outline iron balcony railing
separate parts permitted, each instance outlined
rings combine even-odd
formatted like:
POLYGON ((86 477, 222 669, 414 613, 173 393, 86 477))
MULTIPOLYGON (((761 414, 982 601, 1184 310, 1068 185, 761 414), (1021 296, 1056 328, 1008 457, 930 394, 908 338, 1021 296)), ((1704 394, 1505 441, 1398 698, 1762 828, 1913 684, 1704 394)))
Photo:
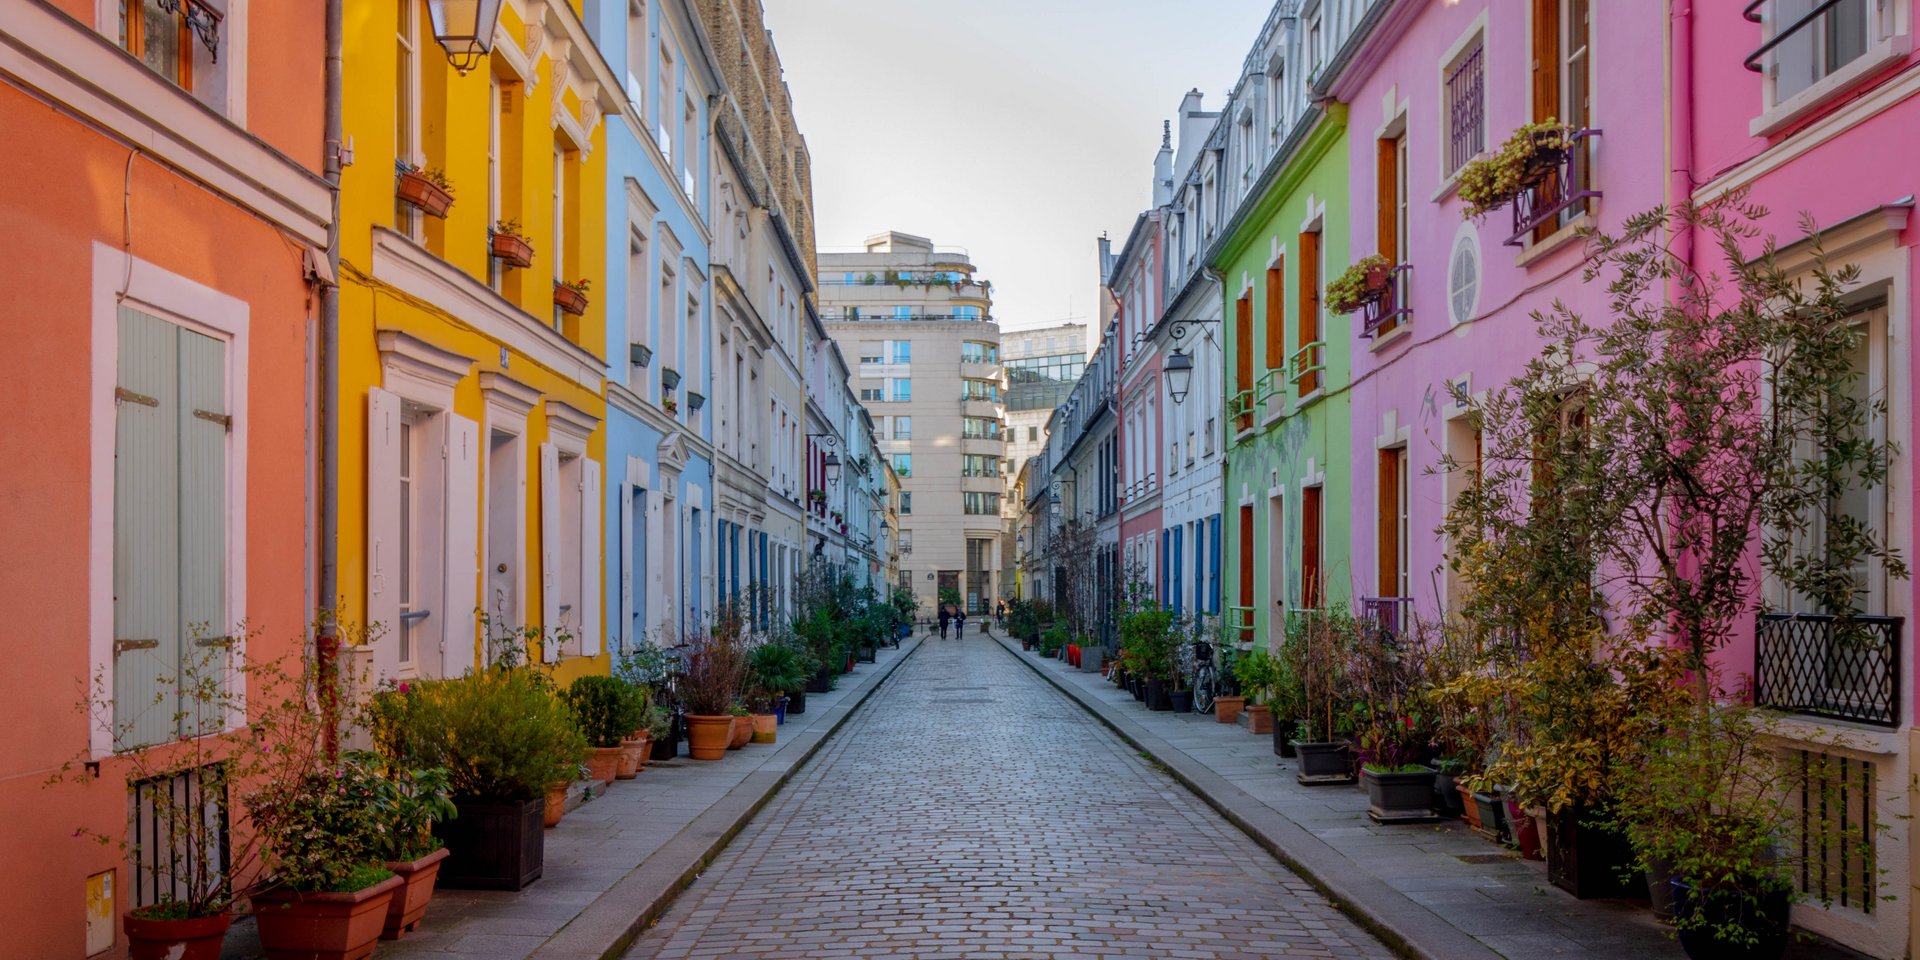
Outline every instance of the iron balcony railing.
POLYGON ((1404 303, 1409 298, 1402 295, 1403 289, 1409 282, 1411 264, 1402 263, 1391 268, 1386 288, 1381 298, 1365 305, 1361 309, 1362 321, 1361 339, 1371 339, 1388 327, 1395 326, 1402 320, 1411 320, 1411 308, 1404 303))
POLYGON ((1325 342, 1317 340, 1304 345, 1294 352, 1289 361, 1289 378, 1296 386, 1300 396, 1307 396, 1322 387, 1321 376, 1325 369, 1325 342))
POLYGON ((1245 430, 1252 428, 1253 418, 1252 412, 1255 402, 1255 390, 1245 389, 1237 392, 1228 398, 1227 413, 1236 430, 1245 430))
POLYGON ((1235 635, 1236 642, 1251 643, 1253 639, 1254 607, 1230 605, 1226 608, 1226 628, 1235 635))
POLYGON ((1755 704, 1788 712, 1886 726, 1898 726, 1900 643, 1903 618, 1879 616, 1838 617, 1822 614, 1767 613, 1757 617, 1754 686, 1755 704))
POLYGON ((1359 599, 1360 609, 1360 619, 1374 623, 1387 640, 1398 642, 1412 625, 1412 598, 1402 597, 1363 597, 1359 599))
POLYGON ((1602 191, 1592 189, 1589 155, 1592 147, 1588 141, 1603 134, 1600 129, 1580 129, 1571 134, 1572 143, 1537 182, 1522 189, 1512 202, 1513 233, 1504 244, 1510 246, 1521 246, 1540 227, 1552 221, 1574 206, 1602 196, 1602 191))

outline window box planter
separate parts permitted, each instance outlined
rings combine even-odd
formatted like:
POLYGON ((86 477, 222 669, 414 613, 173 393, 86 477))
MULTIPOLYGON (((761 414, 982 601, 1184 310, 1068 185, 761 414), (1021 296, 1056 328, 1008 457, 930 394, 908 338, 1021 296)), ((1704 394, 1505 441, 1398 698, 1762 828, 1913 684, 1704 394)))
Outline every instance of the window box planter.
POLYGON ((663 367, 661 371, 661 383, 664 390, 671 391, 677 388, 681 381, 681 376, 678 371, 670 367, 663 367))
POLYGON ((444 187, 426 172, 407 165, 397 165, 397 176, 395 194, 398 200, 437 218, 445 218, 454 199, 450 190, 444 187))
POLYGON ((450 854, 441 864, 439 883, 447 888, 518 890, 541 878, 544 862, 544 798, 536 797, 521 801, 492 802, 477 800, 456 800, 457 818, 435 823, 434 830, 450 854))
POLYGON ((403 881, 391 900, 384 927, 380 935, 381 939, 396 940, 417 928, 431 900, 441 863, 448 855, 444 847, 414 861, 389 861, 385 866, 403 881))
POLYGON ((405 882, 397 875, 360 890, 346 893, 305 893, 279 888, 252 897, 260 944, 269 957, 299 957, 314 960, 356 960, 370 955, 383 930, 391 903, 405 882))
POLYGON ((1480 791, 1476 791, 1471 794, 1475 814, 1470 818, 1476 832, 1485 839, 1498 843, 1505 843, 1508 835, 1506 812, 1504 803, 1495 795, 1480 791))
POLYGON ((687 395, 688 403, 690 412, 696 412, 702 409, 706 400, 704 394, 697 392, 690 391, 687 395))
POLYGON ((653 355, 653 351, 649 346, 639 343, 630 343, 630 363, 644 368, 648 366, 653 355))
POLYGON ((516 234, 498 231, 490 233, 490 255, 509 267, 526 268, 532 266, 533 246, 529 240, 516 234))
POLYGON ((1350 745, 1347 741, 1308 742, 1296 740, 1292 743, 1299 759, 1299 769, 1296 780, 1303 785, 1351 784, 1355 782, 1354 760, 1350 745))
POLYGON ((1434 819, 1432 808, 1434 785, 1437 772, 1430 769, 1413 772, 1378 772, 1363 767, 1360 775, 1369 799, 1369 817, 1376 823, 1426 822, 1434 819))
POLYGON ((1393 265, 1384 257, 1376 254, 1361 258, 1326 286, 1326 305, 1328 310, 1341 314, 1352 314, 1369 305, 1379 302, 1387 293, 1393 276, 1393 265))
POLYGON ((553 303, 565 313, 576 316, 583 315, 590 302, 583 287, 577 287, 568 283, 555 281, 553 287, 553 303))

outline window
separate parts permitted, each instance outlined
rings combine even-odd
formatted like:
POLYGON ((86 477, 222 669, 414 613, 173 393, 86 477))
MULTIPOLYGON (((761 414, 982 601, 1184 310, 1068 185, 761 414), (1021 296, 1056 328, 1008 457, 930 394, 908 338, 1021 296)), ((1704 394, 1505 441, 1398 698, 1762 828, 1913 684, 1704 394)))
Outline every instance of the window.
POLYGON ((1406 597, 1410 586, 1408 571, 1408 468, 1406 447, 1379 450, 1378 456, 1377 513, 1378 551, 1376 557, 1378 572, 1377 590, 1380 597, 1406 597))
MULTIPOLYGON (((901 491, 900 498, 899 514, 908 515, 912 513, 912 491, 901 491)), ((910 549, 911 543, 910 531, 902 531, 902 546, 910 549)))
MULTIPOLYGON (((170 11, 158 0, 120 0, 120 44, 158 74, 181 87, 192 89, 192 32, 186 21, 187 4, 176 4, 177 9, 170 11)), ((401 15, 403 20, 407 15, 403 6, 401 15)))
POLYGON ((671 160, 674 134, 669 125, 670 116, 677 92, 677 73, 665 29, 660 30, 662 40, 658 60, 658 89, 659 107, 656 115, 655 136, 656 145, 665 158, 671 160))
POLYGON ((863 401, 869 401, 878 402, 883 400, 882 391, 880 388, 861 388, 859 392, 860 399, 863 401))
POLYGON ((978 321, 983 319, 982 309, 977 306, 965 305, 967 306, 955 306, 951 308, 951 316, 953 320, 972 321, 978 321))
POLYGON ((1245 401, 1252 393, 1254 380, 1252 363, 1253 347, 1251 292, 1241 294, 1235 303, 1234 324, 1234 345, 1235 353, 1233 395, 1229 397, 1228 407, 1237 431, 1252 428, 1253 418, 1245 401))
POLYGON ((629 0, 626 33, 626 52, 625 95, 630 105, 643 121, 647 115, 644 77, 648 77, 647 56, 650 45, 646 20, 646 0, 629 0))
POLYGON ((892 465, 897 476, 903 479, 910 478, 912 474, 912 465, 911 454, 905 453, 898 453, 891 456, 892 465))
POLYGON ((997 382, 986 380, 966 379, 962 381, 963 389, 962 400, 981 401, 998 403, 1001 399, 999 386, 997 382))
POLYGON ((990 455, 966 454, 963 458, 963 477, 1001 477, 1001 458, 990 455))
POLYGON ((897 364, 907 364, 911 362, 911 341, 888 341, 890 362, 897 364))
POLYGON ((1486 149, 1483 36, 1475 35, 1463 50, 1444 70, 1444 82, 1448 128, 1448 138, 1443 166, 1443 177, 1452 177, 1470 160, 1481 154, 1486 149))
POLYGON ((967 363, 981 363, 992 364, 998 362, 998 348, 996 344, 974 341, 964 341, 962 345, 962 352, 961 361, 967 363))
POLYGON ((906 377, 888 380, 891 392, 890 399, 895 402, 911 402, 911 380, 906 377))
MULTIPOLYGON (((1588 46, 1590 34, 1589 0, 1533 0, 1533 109, 1535 122, 1554 118, 1578 131, 1590 126, 1590 76, 1592 65, 1588 46)), ((1582 138, 1572 148, 1578 154, 1571 165, 1580 180, 1562 185, 1563 195, 1573 195, 1587 188, 1589 142, 1582 138)), ((1535 232, 1536 242, 1587 211, 1586 198, 1568 204, 1557 219, 1541 224, 1535 232)))
POLYGON ((1302 361, 1293 372, 1299 396, 1305 397, 1320 389, 1321 385, 1313 348, 1323 340, 1320 290, 1321 276, 1321 234, 1316 230, 1298 234, 1299 282, 1298 340, 1297 345, 1302 361))
POLYGON ((1301 539, 1301 605, 1303 609, 1318 610, 1323 604, 1322 543, 1322 487, 1310 486, 1303 489, 1301 539))
MULTIPOLYGON (((489 117, 487 159, 487 223, 490 227, 503 219, 501 211, 502 135, 502 118, 504 99, 503 86, 498 78, 489 75, 489 117)), ((501 289, 506 269, 497 258, 488 257, 488 285, 498 293, 501 289)), ((634 288, 629 284, 630 297, 634 288)))
POLYGON ((963 422, 963 439, 997 439, 1001 436, 1000 423, 997 419, 976 417, 964 417, 963 422))
MULTIPOLYGON (((1854 375, 1845 389, 1848 399, 1858 406, 1864 421, 1857 427, 1860 438, 1873 440, 1883 451, 1890 438, 1887 412, 1889 359, 1887 326, 1888 308, 1883 302, 1861 311, 1853 317, 1861 332, 1847 359, 1854 375)), ((1889 541, 1888 494, 1886 477, 1876 482, 1852 481, 1821 510, 1815 510, 1798 538, 1797 551, 1808 557, 1825 551, 1826 525, 1839 518, 1868 530, 1883 544, 1889 541)), ((1883 564, 1864 557, 1851 571, 1860 593, 1854 598, 1859 612, 1878 616, 1888 611, 1888 592, 1883 564)), ((1819 608, 1815 598, 1804 596, 1783 597, 1789 612, 1838 613, 1819 608)), ((1811 448, 1801 451, 1809 460, 1818 454, 1811 448)))
POLYGON ((891 313, 892 319, 899 321, 909 321, 913 319, 913 314, 911 306, 893 306, 891 313))
MULTIPOLYGON (((551 260, 552 264, 552 280, 556 283, 565 282, 566 198, 565 186, 566 176, 566 152, 557 142, 552 150, 552 214, 553 224, 551 260)), ((553 326, 555 330, 563 330, 566 314, 556 305, 553 309, 553 326)))
POLYGON ((218 666, 233 623, 227 591, 230 570, 227 488, 232 451, 228 399, 229 343, 123 305, 118 310, 118 356, 114 395, 113 524, 113 676, 115 750, 144 746, 186 735, 214 734, 223 726, 219 717, 200 722, 179 705, 177 690, 187 669, 203 675, 218 666))
MULTIPOLYGON (((1377 253, 1396 266, 1404 264, 1407 253, 1407 224, 1408 204, 1406 175, 1407 139, 1404 133, 1398 136, 1380 139, 1376 145, 1376 231, 1377 253)), ((1385 314, 1372 331, 1375 336, 1381 336, 1399 328, 1404 317, 1396 311, 1407 301, 1401 288, 1405 272, 1391 276, 1391 294, 1378 309, 1385 314)))
MULTIPOLYGON (((397 164, 413 165, 419 163, 419 120, 417 107, 420 94, 417 3, 397 3, 394 120, 394 157, 397 164)), ((395 199, 395 226, 398 231, 414 239, 419 240, 420 214, 412 206, 395 199)), ((156 6, 158 0, 141 0, 148 7, 156 6)))
POLYGON ((1788 752, 1779 762, 1796 768, 1789 782, 1796 784, 1786 799, 1799 809, 1791 836, 1784 839, 1796 868, 1791 871, 1796 889, 1807 896, 1831 901, 1828 910, 1836 907, 1872 914, 1878 898, 1878 837, 1871 826, 1882 816, 1876 808, 1876 789, 1881 787, 1875 762, 1843 755, 1801 750, 1788 752))
MULTIPOLYGON (((1781 41, 1773 50, 1768 68, 1773 80, 1773 103, 1778 104, 1811 87, 1849 63, 1865 55, 1874 37, 1874 17, 1866 0, 1842 0, 1781 41)), ((1808 16, 1822 0, 1773 0, 1768 21, 1774 32, 1787 31, 1808 16)))
POLYGON ((912 418, 908 416, 894 416, 892 420, 892 439, 910 439, 912 434, 912 418))
MULTIPOLYGON (((1284 257, 1278 257, 1265 272, 1264 303, 1265 343, 1265 366, 1269 369, 1283 369, 1286 364, 1284 309, 1284 257)), ((1239 389, 1251 386, 1250 382, 1239 389)))
POLYGON ((679 165, 681 173, 681 188, 690 197, 696 197, 696 181, 693 172, 697 164, 696 155, 698 140, 696 133, 698 118, 698 109, 691 95, 684 98, 680 120, 681 124, 681 142, 679 146, 679 165))
POLYGON ((996 493, 969 492, 964 492, 964 511, 965 515, 998 516, 1000 512, 1000 494, 996 493))
POLYGON ((1038 428, 1030 425, 1027 429, 1027 441, 1030 443, 1038 443, 1038 428))
POLYGON ((879 355, 863 355, 859 357, 859 362, 863 364, 878 364, 883 361, 883 357, 879 355))

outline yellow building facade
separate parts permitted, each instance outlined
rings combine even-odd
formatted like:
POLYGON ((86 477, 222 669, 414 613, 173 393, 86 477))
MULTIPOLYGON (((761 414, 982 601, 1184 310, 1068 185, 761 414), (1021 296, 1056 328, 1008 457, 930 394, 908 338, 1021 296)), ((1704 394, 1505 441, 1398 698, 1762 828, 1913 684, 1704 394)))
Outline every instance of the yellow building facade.
POLYGON ((425 0, 363 0, 346 8, 344 130, 350 163, 342 172, 339 377, 339 602, 343 619, 370 627, 358 656, 380 679, 442 678, 516 653, 553 664, 560 681, 609 669, 603 630, 605 305, 592 299, 605 267, 605 113, 620 110, 620 86, 592 44, 571 0, 506 0, 490 51, 462 73, 435 39, 425 0))

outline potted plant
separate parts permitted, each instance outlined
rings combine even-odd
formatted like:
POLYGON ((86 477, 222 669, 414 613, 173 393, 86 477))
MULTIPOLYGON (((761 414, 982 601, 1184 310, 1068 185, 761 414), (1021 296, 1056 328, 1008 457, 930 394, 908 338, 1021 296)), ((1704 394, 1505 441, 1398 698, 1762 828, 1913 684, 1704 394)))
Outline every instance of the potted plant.
POLYGON ((677 744, 672 736, 673 724, 672 705, 657 694, 669 689, 669 681, 676 666, 656 636, 649 636, 615 661, 614 674, 626 680, 638 690, 648 704, 643 723, 633 740, 643 733, 649 745, 642 753, 642 766, 649 759, 671 760, 677 753, 677 744))
POLYGON ((590 749, 587 761, 590 779, 609 784, 616 779, 627 750, 621 745, 645 720, 645 704, 632 684, 618 676, 588 675, 575 679, 564 695, 580 731, 590 749))
POLYGON ((520 233, 521 225, 517 219, 508 219, 497 222, 489 232, 490 255, 507 266, 523 268, 531 267, 534 250, 531 240, 520 233))
POLYGON ((678 404, 675 398, 667 396, 662 399, 661 404, 662 408, 670 414, 677 414, 678 410, 678 404))
POLYGON ((458 816, 448 794, 448 772, 439 768, 420 770, 393 767, 375 753, 361 752, 349 755, 354 761, 381 768, 382 781, 374 795, 375 816, 388 826, 378 834, 376 848, 386 867, 402 880, 391 901, 380 939, 399 939, 416 928, 432 898, 441 862, 448 856, 444 844, 432 834, 432 824, 458 816))
MULTIPOLYGON (((1274 729, 1271 709, 1280 677, 1279 673, 1280 665, 1271 653, 1262 649, 1255 649, 1235 657, 1232 668, 1237 685, 1251 699, 1244 706, 1240 716, 1245 718, 1245 724, 1255 735, 1270 735, 1274 729)), ((1290 750, 1291 739, 1287 738, 1285 742, 1290 750)))
POLYGON ((409 163, 396 161, 396 198, 435 218, 444 218, 454 199, 454 188, 443 169, 437 168, 424 169, 409 163))
POLYGON ((661 382, 663 390, 668 391, 675 390, 680 383, 682 378, 679 372, 675 368, 663 366, 661 373, 661 382))
POLYGON ((642 343, 629 343, 629 359, 632 364, 643 368, 649 366, 653 353, 651 347, 642 343))
POLYGON ((751 713, 745 705, 736 701, 729 709, 730 720, 728 750, 738 750, 751 742, 752 734, 751 713))
POLYGON ((1300 762, 1296 780, 1305 785, 1343 784, 1355 781, 1354 762, 1349 738, 1352 728, 1347 672, 1357 623, 1345 610, 1320 610, 1297 618, 1289 627, 1281 658, 1286 672, 1299 686, 1299 700, 1304 712, 1292 744, 1300 762))
POLYGON ((1170 611, 1155 609, 1140 609, 1122 616, 1119 627, 1123 661, 1146 678, 1145 701, 1150 711, 1169 711, 1174 708, 1168 687, 1177 673, 1174 662, 1173 617, 1170 611))
POLYGON ((689 391, 687 395, 690 412, 698 412, 704 405, 706 399, 704 394, 694 391, 689 391))
POLYGON ((1374 253, 1360 259, 1327 284, 1325 294, 1327 308, 1334 313, 1351 314, 1370 304, 1378 302, 1387 294, 1392 276, 1393 263, 1383 256, 1374 253))
POLYGON ((553 303, 565 313, 576 316, 583 315, 590 301, 587 295, 590 289, 590 279, 583 278, 578 280, 566 281, 555 280, 553 286, 553 303))
POLYGON ((392 796, 391 784, 369 754, 348 754, 334 766, 288 780, 268 782, 248 797, 256 828, 261 831, 268 864, 279 883, 251 897, 260 942, 269 957, 299 957, 317 960, 351 960, 369 955, 384 930, 392 899, 405 881, 382 863, 391 809, 384 801, 392 796))
POLYGON ((1498 150, 1469 161, 1461 169, 1456 178, 1456 193, 1466 206, 1466 215, 1476 220, 1509 203, 1524 189, 1536 184, 1562 161, 1572 144, 1573 129, 1550 118, 1542 122, 1525 124, 1518 128, 1498 150))
MULTIPOLYGON (((757 692, 757 696, 776 710, 780 708, 780 702, 789 699, 789 691, 798 691, 804 687, 809 670, 808 657, 796 647, 778 639, 757 646, 748 657, 749 686, 757 692)), ((761 730, 756 726, 756 742, 774 742, 776 731, 766 730, 766 739, 760 741, 761 730)))
POLYGON ((734 709, 741 691, 747 665, 741 639, 742 622, 738 609, 728 603, 717 612, 712 630, 697 633, 688 652, 686 672, 680 689, 685 707, 690 751, 693 759, 709 761, 722 759, 733 737, 734 709))
POLYGON ((438 880, 445 887, 517 890, 538 879, 543 871, 545 796, 551 784, 572 781, 589 749, 573 715, 547 676, 531 666, 505 667, 496 665, 455 679, 415 682, 406 688, 375 695, 386 698, 369 729, 375 748, 390 766, 446 768, 457 818, 435 822, 432 829, 448 849, 438 880))

